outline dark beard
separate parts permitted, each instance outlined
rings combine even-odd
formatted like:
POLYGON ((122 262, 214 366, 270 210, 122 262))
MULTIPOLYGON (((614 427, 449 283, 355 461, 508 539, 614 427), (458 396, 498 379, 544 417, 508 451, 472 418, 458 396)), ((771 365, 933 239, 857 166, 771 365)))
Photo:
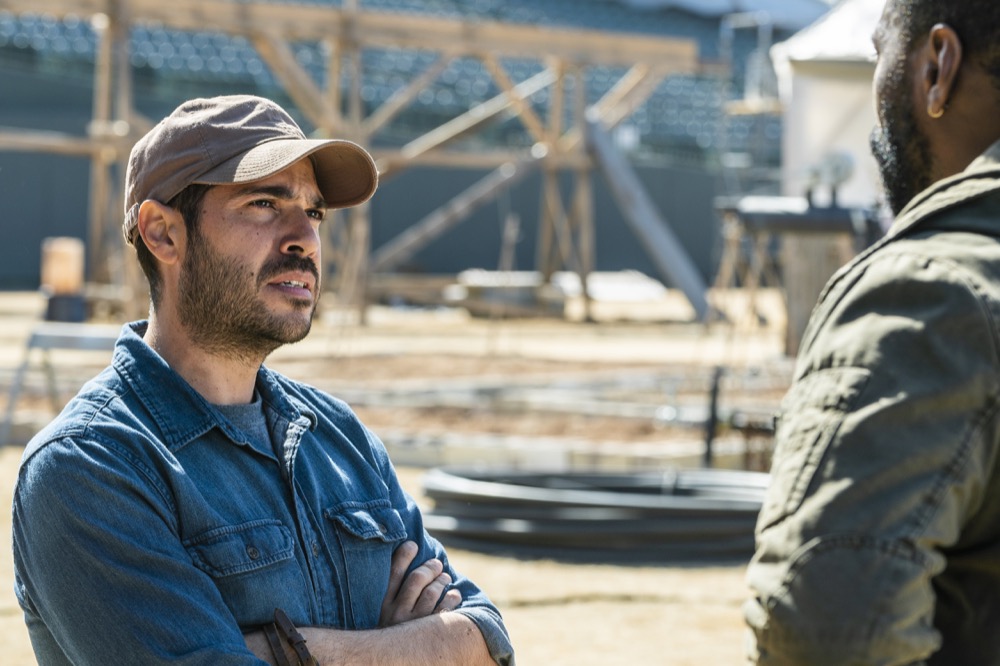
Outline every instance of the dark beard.
POLYGON ((870 147, 879 167, 887 203, 894 215, 898 214, 914 197, 933 183, 931 173, 932 157, 928 140, 918 127, 905 95, 901 93, 905 84, 905 67, 901 67, 891 74, 891 88, 881 102, 881 117, 885 119, 882 126, 874 128, 870 137, 870 147))
POLYGON ((189 253, 182 268, 179 283, 180 321, 188 330, 193 341, 206 351, 227 357, 258 362, 282 345, 299 341, 308 334, 317 300, 296 302, 297 309, 310 311, 305 320, 282 317, 271 312, 257 298, 259 289, 269 278, 289 270, 311 272, 316 278, 317 294, 319 287, 318 271, 313 260, 287 255, 264 265, 255 282, 251 268, 234 258, 224 258, 209 247, 207 242, 195 228, 192 232, 188 245, 189 253))

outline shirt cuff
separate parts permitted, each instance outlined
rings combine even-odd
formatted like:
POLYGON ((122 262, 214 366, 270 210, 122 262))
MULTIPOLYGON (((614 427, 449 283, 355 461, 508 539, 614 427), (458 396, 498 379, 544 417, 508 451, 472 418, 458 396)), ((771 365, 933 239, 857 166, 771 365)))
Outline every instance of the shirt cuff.
POLYGON ((482 634, 491 657, 498 666, 515 666, 514 652, 509 636, 498 613, 489 608, 479 607, 461 607, 452 612, 460 613, 470 618, 476 625, 482 634))

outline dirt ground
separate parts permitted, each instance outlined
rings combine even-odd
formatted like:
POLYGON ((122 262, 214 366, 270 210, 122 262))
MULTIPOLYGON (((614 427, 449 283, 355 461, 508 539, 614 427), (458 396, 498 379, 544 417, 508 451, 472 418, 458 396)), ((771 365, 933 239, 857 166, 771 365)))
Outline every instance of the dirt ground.
MULTIPOLYGON (((684 368, 783 363, 774 331, 735 335, 731 330, 686 324, 640 323, 572 324, 560 322, 490 322, 447 313, 417 318, 384 311, 362 328, 335 320, 320 322, 308 341, 277 353, 268 364, 293 376, 320 384, 333 392, 386 387, 436 385, 450 381, 500 379, 560 382, 572 378, 642 371, 651 367, 684 368)), ((739 609, 745 597, 744 566, 698 565, 643 567, 569 564, 542 560, 524 560, 451 549, 452 563, 487 592, 505 616, 521 666, 648 665, 697 666, 743 663, 744 629, 739 609)), ((357 407, 358 414, 375 430, 537 436, 656 443, 667 441, 677 433, 642 420, 560 413, 500 413, 478 408, 410 406, 383 407, 376 404, 357 407)), ((13 575, 9 544, 10 511, 0 511, 0 528, 8 545, 0 551, 0 666, 35 663, 12 589, 13 575)), ((8 391, 10 371, 19 361, 36 303, 31 299, 15 307, 9 296, 0 293, 0 373, 0 391, 8 391)), ((60 357, 54 352, 62 392, 67 395, 107 358, 80 355, 60 357)), ((17 465, 23 448, 16 442, 0 448, 0 505, 9 507, 17 465)), ((18 405, 18 414, 47 408, 40 380, 18 405)), ((422 502, 420 481, 425 469, 400 466, 399 474, 407 489, 422 502)))

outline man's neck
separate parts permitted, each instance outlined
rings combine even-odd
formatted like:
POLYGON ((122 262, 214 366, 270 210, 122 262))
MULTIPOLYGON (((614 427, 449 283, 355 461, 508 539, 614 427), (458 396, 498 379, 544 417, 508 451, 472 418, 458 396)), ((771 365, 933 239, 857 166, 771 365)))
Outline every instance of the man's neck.
POLYGON ((177 322, 166 322, 152 313, 144 338, 145 342, 164 359, 170 367, 182 377, 210 403, 222 405, 248 403, 252 401, 257 372, 265 359, 252 355, 241 357, 235 354, 219 354, 206 350, 188 335, 186 329, 177 322))

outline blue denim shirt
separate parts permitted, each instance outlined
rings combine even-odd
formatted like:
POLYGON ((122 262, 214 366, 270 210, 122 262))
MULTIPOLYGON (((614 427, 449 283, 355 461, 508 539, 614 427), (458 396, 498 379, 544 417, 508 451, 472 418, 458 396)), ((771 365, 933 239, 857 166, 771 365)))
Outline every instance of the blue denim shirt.
POLYGON ((145 322, 125 326, 108 369, 83 387, 58 418, 31 441, 26 449, 14 494, 13 537, 16 588, 39 664, 261 664, 247 649, 241 632, 265 623, 280 606, 297 625, 365 629, 377 627, 394 548, 407 538, 421 545, 417 562, 440 558, 464 600, 459 610, 478 625, 497 664, 514 664, 512 648, 499 612, 473 583, 453 570, 441 545, 425 532, 417 505, 400 487, 383 445, 341 401, 261 367, 257 381, 274 447, 251 444, 141 340, 145 322))

